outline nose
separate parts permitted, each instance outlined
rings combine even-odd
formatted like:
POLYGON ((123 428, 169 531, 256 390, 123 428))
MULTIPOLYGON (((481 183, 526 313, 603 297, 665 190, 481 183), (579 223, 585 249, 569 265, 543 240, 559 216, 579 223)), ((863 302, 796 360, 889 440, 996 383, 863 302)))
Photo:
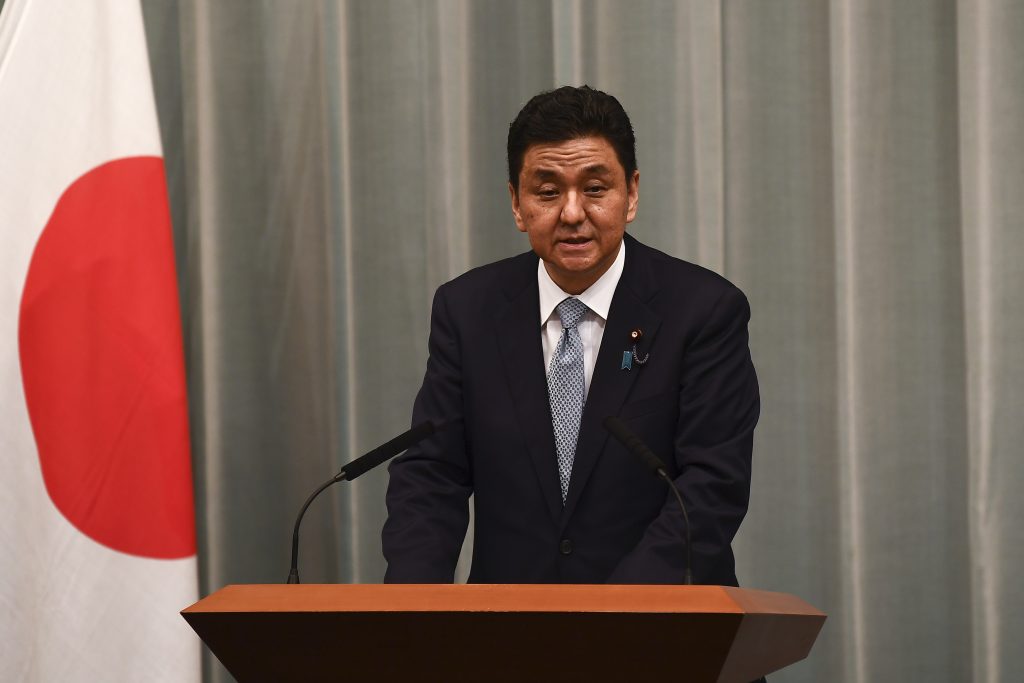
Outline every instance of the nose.
POLYGON ((585 218, 585 214, 582 202, 583 198, 581 194, 571 190, 565 194, 565 199, 561 213, 561 223, 568 225, 577 225, 583 222, 585 218))

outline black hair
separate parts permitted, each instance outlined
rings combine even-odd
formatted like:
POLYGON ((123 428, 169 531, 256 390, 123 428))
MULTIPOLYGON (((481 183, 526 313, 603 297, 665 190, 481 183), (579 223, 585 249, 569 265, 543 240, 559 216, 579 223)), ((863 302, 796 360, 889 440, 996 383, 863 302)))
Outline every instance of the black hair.
POLYGON ((518 192, 519 177, 526 151, 533 144, 562 142, 583 137, 594 136, 605 138, 615 151, 619 161, 624 169, 627 185, 637 168, 634 131, 628 116, 616 97, 584 85, 580 87, 566 86, 538 94, 529 100, 510 125, 507 143, 507 153, 509 181, 518 192))

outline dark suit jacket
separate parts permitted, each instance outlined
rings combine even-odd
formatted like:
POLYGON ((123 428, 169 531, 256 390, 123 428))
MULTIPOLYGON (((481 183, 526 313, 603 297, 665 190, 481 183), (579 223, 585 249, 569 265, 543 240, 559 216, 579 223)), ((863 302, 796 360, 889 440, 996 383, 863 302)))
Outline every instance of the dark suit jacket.
POLYGON ((731 541, 748 507, 752 436, 759 412, 758 387, 748 348, 749 307, 743 294, 723 277, 645 246, 627 235, 625 268, 613 298, 584 411, 566 503, 562 506, 541 342, 536 255, 531 252, 475 269, 439 288, 434 298, 426 375, 413 409, 413 424, 426 419, 457 422, 391 464, 383 542, 388 582, 451 582, 468 523, 468 497, 475 493, 475 535, 470 582, 488 583, 680 583, 684 574, 683 518, 667 486, 607 434, 600 421, 617 414, 661 457, 682 491, 692 525, 694 578, 697 583, 736 584, 731 541), (644 331, 638 354, 649 354, 648 363, 622 370, 623 352, 632 347, 629 335, 635 327, 644 331))

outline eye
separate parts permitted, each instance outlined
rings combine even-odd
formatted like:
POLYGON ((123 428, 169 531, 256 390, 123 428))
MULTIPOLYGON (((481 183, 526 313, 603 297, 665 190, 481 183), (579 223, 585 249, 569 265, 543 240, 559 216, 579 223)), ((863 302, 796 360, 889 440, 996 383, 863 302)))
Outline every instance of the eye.
POLYGON ((606 190, 605 186, 598 184, 592 184, 594 185, 589 185, 585 188, 585 192, 589 194, 601 194, 606 190))
POLYGON ((558 196, 558 190, 554 188, 550 187, 541 187, 537 192, 538 195, 545 198, 552 198, 558 196))

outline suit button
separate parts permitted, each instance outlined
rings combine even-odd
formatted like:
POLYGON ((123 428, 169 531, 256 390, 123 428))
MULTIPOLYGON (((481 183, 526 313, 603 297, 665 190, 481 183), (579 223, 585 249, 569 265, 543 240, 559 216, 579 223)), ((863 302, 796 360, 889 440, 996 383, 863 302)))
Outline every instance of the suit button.
POLYGON ((562 555, 570 555, 573 549, 572 542, 568 539, 564 539, 560 542, 559 549, 562 555))

